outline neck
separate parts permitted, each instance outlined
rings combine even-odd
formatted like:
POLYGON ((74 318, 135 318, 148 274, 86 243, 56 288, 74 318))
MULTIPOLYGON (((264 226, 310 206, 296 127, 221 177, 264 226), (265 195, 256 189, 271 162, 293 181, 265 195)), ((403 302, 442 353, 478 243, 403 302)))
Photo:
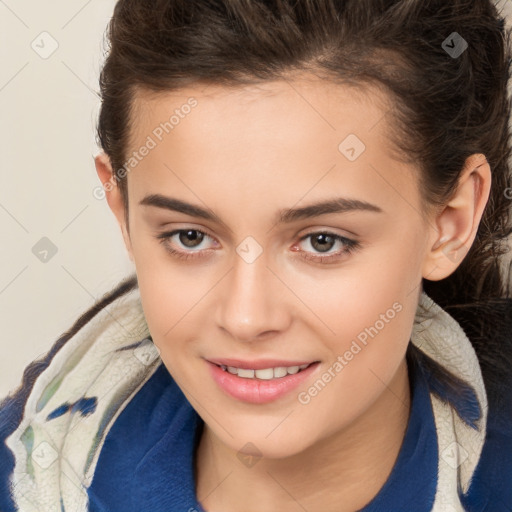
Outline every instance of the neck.
POLYGON ((253 467, 244 467, 237 457, 237 452, 223 444, 205 423, 196 454, 196 492, 198 499, 207 512, 236 512, 242 510, 249 512, 269 512, 296 509, 348 512, 364 507, 377 495, 389 476, 399 453, 408 423, 411 401, 406 360, 404 358, 393 379, 370 408, 347 428, 317 442, 304 451, 283 459, 262 458, 253 467))

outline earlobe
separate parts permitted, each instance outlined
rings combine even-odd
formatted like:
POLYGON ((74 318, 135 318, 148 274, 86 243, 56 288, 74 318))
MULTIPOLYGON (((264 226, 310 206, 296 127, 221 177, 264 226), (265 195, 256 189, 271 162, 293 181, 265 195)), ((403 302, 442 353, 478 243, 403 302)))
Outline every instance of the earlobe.
POLYGON ((130 259, 133 263, 134 259, 132 252, 130 237, 126 226, 125 211, 125 207, 122 196, 113 173, 111 163, 109 157, 103 151, 94 158, 96 170, 103 187, 105 193, 105 197, 110 208, 116 218, 121 230, 123 238, 130 259))
POLYGON ((432 221, 432 228, 430 234, 430 247, 425 257, 422 276, 426 279, 434 281, 443 279, 452 274, 462 262, 472 246, 486 205, 488 200, 491 186, 491 170, 484 154, 474 154, 467 158, 455 191, 451 198, 432 221))

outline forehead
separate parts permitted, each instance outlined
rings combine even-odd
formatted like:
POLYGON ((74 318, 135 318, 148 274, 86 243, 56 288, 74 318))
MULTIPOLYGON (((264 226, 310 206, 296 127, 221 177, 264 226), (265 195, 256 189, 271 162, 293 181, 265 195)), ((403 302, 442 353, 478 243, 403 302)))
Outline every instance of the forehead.
POLYGON ((301 74, 289 78, 246 85, 195 84, 178 90, 154 92, 138 88, 135 93, 132 108, 130 145, 135 146, 162 123, 169 121, 174 112, 181 118, 171 121, 174 125, 181 124, 172 128, 172 139, 204 139, 206 134, 220 138, 224 134, 232 136, 235 126, 239 139, 245 134, 258 135, 263 139, 281 135, 283 142, 286 135, 300 143, 300 136, 307 137, 313 133, 328 132, 338 138, 345 132, 359 131, 362 137, 379 123, 387 122, 386 114, 393 109, 392 100, 381 89, 367 84, 358 86, 337 83, 309 74, 301 74), (190 116, 188 105, 192 98, 197 104, 190 116))
POLYGON ((176 186, 183 187, 184 178, 190 189, 204 193, 222 182, 226 194, 246 190, 264 193, 270 198, 285 190, 291 191, 289 199, 308 193, 313 200, 315 193, 341 187, 350 192, 361 192, 363 184, 370 195, 381 195, 384 187, 389 192, 384 200, 396 202, 396 194, 412 197, 416 194, 416 181, 412 178, 411 167, 396 159, 390 136, 389 114, 393 108, 392 100, 377 87, 355 87, 309 76, 234 87, 208 84, 199 84, 173 91, 161 93, 138 92, 134 99, 129 153, 143 147, 151 139, 152 148, 137 165, 138 171, 129 174, 129 178, 140 190, 139 196, 159 188, 173 190, 176 186))

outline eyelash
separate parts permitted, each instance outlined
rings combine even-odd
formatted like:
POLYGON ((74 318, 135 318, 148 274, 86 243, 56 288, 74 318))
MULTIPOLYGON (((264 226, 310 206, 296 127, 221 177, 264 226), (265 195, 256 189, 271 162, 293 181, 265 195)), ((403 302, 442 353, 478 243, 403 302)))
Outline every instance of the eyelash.
MULTIPOLYGON (((362 246, 359 242, 328 231, 316 231, 307 234, 300 238, 299 242, 316 235, 327 235, 344 244, 345 248, 333 254, 325 255, 313 256, 309 253, 305 251, 298 251, 306 254, 302 256, 305 260, 323 263, 340 260, 345 255, 350 255, 362 246)), ((185 260, 189 260, 203 256, 205 252, 211 252, 211 249, 188 251, 181 251, 171 248, 168 242, 174 235, 190 231, 202 234, 212 239, 206 232, 196 229, 179 229, 170 232, 162 233, 156 236, 160 243, 164 246, 165 250, 175 257, 185 260)))

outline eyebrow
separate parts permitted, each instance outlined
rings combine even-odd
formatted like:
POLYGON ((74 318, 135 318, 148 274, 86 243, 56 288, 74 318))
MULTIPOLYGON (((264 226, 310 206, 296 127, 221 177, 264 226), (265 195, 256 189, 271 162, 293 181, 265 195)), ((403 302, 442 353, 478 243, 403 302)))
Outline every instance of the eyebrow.
MULTIPOLYGON (((326 214, 335 213, 343 213, 355 211, 366 211, 380 213, 384 211, 378 206, 368 202, 356 199, 342 198, 334 198, 328 200, 297 208, 283 209, 278 212, 277 223, 289 223, 326 214)), ((210 209, 201 207, 175 198, 164 196, 160 194, 151 194, 142 199, 139 203, 140 205, 157 207, 212 221, 227 227, 225 223, 210 209)))

